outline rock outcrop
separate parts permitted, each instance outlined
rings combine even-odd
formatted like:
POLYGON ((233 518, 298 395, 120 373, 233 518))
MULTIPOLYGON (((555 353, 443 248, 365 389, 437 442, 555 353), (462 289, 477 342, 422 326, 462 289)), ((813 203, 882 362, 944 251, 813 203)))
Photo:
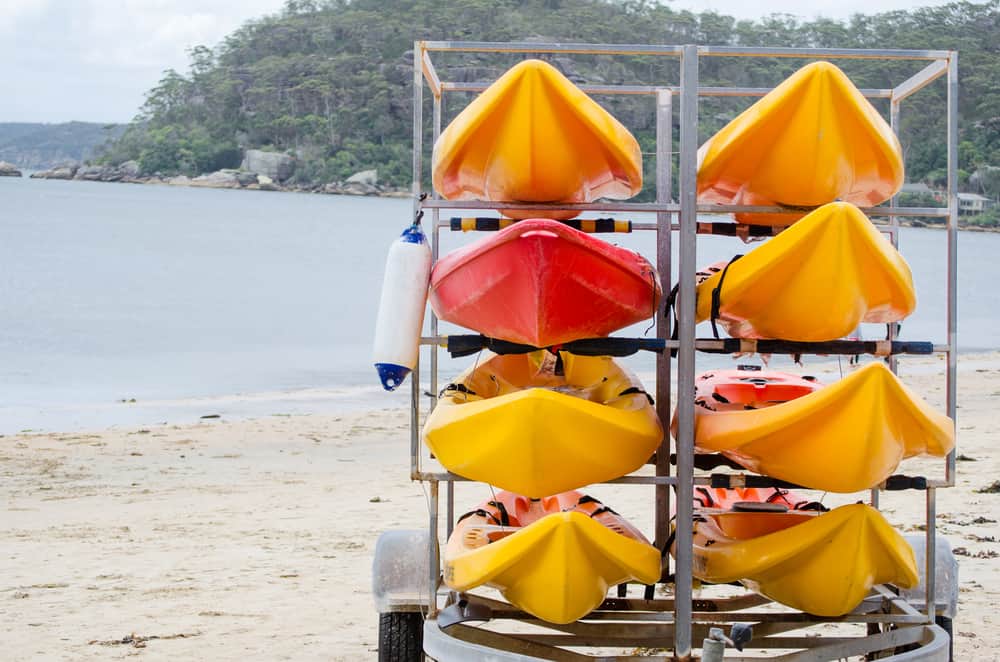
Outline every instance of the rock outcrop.
POLYGON ((378 182, 377 169, 371 169, 358 172, 348 177, 345 183, 348 184, 359 184, 369 186, 377 186, 378 182))
POLYGON ((22 173, 15 165, 0 160, 0 177, 22 177, 22 173))
POLYGON ((34 172, 30 176, 31 178, 44 179, 50 179, 69 180, 73 179, 78 169, 78 165, 74 164, 68 164, 55 167, 51 169, 34 172))
POLYGON ((215 172, 198 176, 190 180, 190 186, 196 187, 217 188, 241 188, 240 175, 239 171, 227 169, 223 169, 215 172))
POLYGON ((241 170, 264 175, 274 181, 283 182, 287 180, 295 173, 295 158, 285 154, 252 149, 246 151, 241 167, 241 170))

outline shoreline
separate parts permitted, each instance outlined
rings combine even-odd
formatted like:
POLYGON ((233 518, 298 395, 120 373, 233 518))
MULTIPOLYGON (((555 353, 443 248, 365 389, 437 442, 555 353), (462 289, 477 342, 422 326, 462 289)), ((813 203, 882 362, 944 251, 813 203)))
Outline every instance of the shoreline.
MULTIPOLYGON (((371 560, 378 534, 389 529, 418 529, 427 525, 427 500, 420 484, 409 481, 408 408, 372 409, 338 415, 274 416, 244 420, 208 419, 193 423, 66 433, 23 434, 0 438, 0 500, 7 505, 0 546, 9 568, 1 587, 0 612, 8 623, 7 650, 12 659, 43 657, 99 661, 141 653, 157 658, 238 660, 260 656, 276 659, 372 659, 377 649, 377 619, 371 595, 371 560)), ((1000 471, 1000 434, 992 413, 1000 399, 1000 351, 967 356, 959 365, 958 468, 955 488, 938 490, 938 532, 949 540, 959 559, 959 605, 954 627, 956 659, 989 659, 1000 647, 1000 618, 993 607, 1000 598, 1000 548, 995 521, 1000 495, 985 492, 1000 471)), ((653 520, 651 491, 627 485, 600 485, 586 489, 648 533, 653 520)), ((943 360, 918 358, 901 364, 904 382, 939 410, 944 402, 943 360)), ((926 503, 921 492, 884 492, 882 512, 902 533, 919 533, 926 503)), ((491 494, 482 484, 456 484, 456 511, 462 512, 491 494)), ((940 458, 905 460, 899 472, 936 478, 944 471, 940 458)), ((828 507, 865 498, 862 494, 824 496, 828 507)))
MULTIPOLYGON (((296 193, 404 199, 412 197, 412 192, 408 189, 367 185, 353 185, 349 183, 336 183, 286 186, 275 182, 264 185, 258 184, 241 185, 237 183, 221 184, 200 183, 195 181, 200 177, 208 177, 217 173, 207 173, 192 179, 186 176, 166 177, 148 176, 124 177, 111 180, 74 177, 35 177, 33 172, 22 178, 62 181, 88 181, 113 184, 134 184, 196 188, 209 188, 235 190, 262 191, 282 193, 296 193)), ((899 218, 899 226, 906 227, 945 230, 944 224, 927 223, 918 219, 899 218)), ((990 227, 964 223, 960 220, 958 226, 959 231, 1000 233, 1000 227, 990 227)), ((257 175, 247 172, 248 175, 257 175)))

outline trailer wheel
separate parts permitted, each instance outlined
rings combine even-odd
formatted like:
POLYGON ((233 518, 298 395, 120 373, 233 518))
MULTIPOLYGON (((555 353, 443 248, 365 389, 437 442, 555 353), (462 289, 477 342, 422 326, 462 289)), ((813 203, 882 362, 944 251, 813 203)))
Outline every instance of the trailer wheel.
MULTIPOLYGON (((943 629, 947 634, 949 638, 948 651, 948 658, 949 662, 954 662, 953 649, 953 619, 942 615, 936 615, 935 620, 935 624, 943 629)), ((918 644, 911 644, 906 646, 896 647, 892 654, 898 654, 912 651, 920 649, 918 644)))
POLYGON ((948 658, 949 662, 954 661, 953 650, 954 648, 953 643, 953 619, 944 616, 938 615, 935 619, 936 624, 946 632, 949 638, 949 654, 948 658))
POLYGON ((379 614, 379 662, 423 662, 423 615, 419 612, 389 612, 379 614))

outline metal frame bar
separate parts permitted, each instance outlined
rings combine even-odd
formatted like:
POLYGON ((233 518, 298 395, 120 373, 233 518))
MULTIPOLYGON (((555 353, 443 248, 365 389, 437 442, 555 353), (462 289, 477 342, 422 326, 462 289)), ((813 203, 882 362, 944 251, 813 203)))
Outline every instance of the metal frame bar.
MULTIPOLYGON (((589 95, 640 95, 657 96, 660 92, 665 90, 674 93, 680 93, 679 86, 616 85, 604 85, 582 84, 577 87, 589 95)), ((698 88, 698 96, 703 97, 762 97, 774 88, 748 87, 728 87, 707 86, 698 88)), ((481 92, 488 88, 491 82, 484 81, 480 82, 453 82, 441 83, 441 90, 452 92, 477 93, 481 92)), ((863 88, 859 90, 866 98, 882 98, 889 99, 894 96, 894 89, 872 88, 863 88)))
MULTIPOLYGON (((671 233, 677 232, 680 249, 680 298, 678 332, 678 387, 681 393, 693 389, 696 349, 707 341, 694 338, 694 272, 696 268, 697 215, 738 212, 801 213, 786 208, 733 205, 698 205, 695 197, 698 101, 700 97, 760 97, 771 88, 698 87, 699 57, 736 57, 827 58, 931 61, 923 69, 891 89, 863 89, 868 98, 884 98, 890 101, 890 124, 897 133, 902 102, 937 79, 947 76, 948 204, 947 208, 899 208, 894 198, 887 207, 865 208, 866 215, 889 219, 879 225, 895 244, 898 239, 898 216, 945 218, 947 231, 948 297, 947 342, 934 345, 934 351, 948 355, 947 412, 954 420, 956 409, 957 345, 956 339, 958 104, 957 54, 953 51, 762 48, 612 44, 503 43, 448 41, 414 42, 413 175, 414 214, 431 209, 431 243, 434 260, 440 252, 441 209, 536 209, 547 206, 440 200, 436 195, 421 200, 424 150, 423 82, 427 83, 433 97, 433 138, 440 136, 444 93, 480 92, 487 84, 442 81, 432 61, 431 52, 534 54, 546 53, 672 57, 680 62, 680 85, 581 85, 590 94, 653 96, 656 104, 657 134, 656 203, 607 203, 551 206, 579 211, 655 213, 656 223, 634 223, 632 228, 657 232, 657 263, 665 292, 671 284, 671 233), (679 201, 671 201, 673 96, 680 99, 679 201)), ((701 633, 705 624, 750 619, 772 624, 767 634, 781 633, 782 622, 803 625, 832 621, 799 613, 699 612, 691 599, 691 516, 693 505, 690 490, 680 489, 677 500, 675 600, 613 602, 627 611, 596 611, 588 621, 611 622, 621 613, 624 620, 658 622, 662 639, 672 639, 675 660, 690 660, 695 632, 701 633)), ((926 499, 927 543, 927 614, 920 614, 884 587, 876 588, 889 613, 856 613, 834 621, 904 625, 898 636, 927 644, 915 655, 905 653, 905 659, 940 659, 941 631, 932 625, 905 628, 919 622, 933 623, 935 608, 934 572, 936 488, 954 486, 955 451, 947 457, 944 480, 927 480, 926 499)), ((421 467, 420 421, 421 381, 418 365, 411 377, 411 478, 429 482, 428 524, 431 533, 428 612, 430 628, 438 608, 439 567, 439 484, 444 481, 447 492, 447 530, 450 535, 454 517, 454 483, 466 480, 447 471, 424 471, 421 467)), ((693 474, 693 407, 678 406, 677 472, 670 476, 669 437, 657 454, 656 475, 631 475, 607 482, 613 484, 654 485, 657 506, 656 541, 665 542, 671 486, 708 483, 711 477, 693 474)), ((790 660, 821 659, 819 651, 839 656, 864 647, 884 635, 845 639, 786 637, 766 637, 761 641, 808 649, 779 658, 790 660)), ((658 415, 669 418, 671 400, 671 362, 662 355, 656 360, 658 415)), ((557 653, 559 659, 587 659, 580 655, 518 637, 489 633, 492 642, 505 648, 513 640, 525 651, 557 653)), ((438 319, 431 313, 430 337, 421 339, 429 347, 430 392, 436 392, 438 376, 438 319)), ((600 626, 594 622, 561 626, 563 635, 536 635, 551 644, 581 645, 573 633, 600 626)), ((657 313, 657 337, 669 338, 671 320, 657 313)), ((481 629, 458 625, 470 646, 481 629)), ((508 610, 502 618, 517 618, 515 610, 508 610)), ((872 490, 872 501, 877 504, 878 491, 872 490)))

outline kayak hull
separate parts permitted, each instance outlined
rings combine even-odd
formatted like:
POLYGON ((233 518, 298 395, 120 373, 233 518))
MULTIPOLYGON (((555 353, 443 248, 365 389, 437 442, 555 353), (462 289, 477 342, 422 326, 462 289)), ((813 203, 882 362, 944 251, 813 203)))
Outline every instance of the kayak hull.
MULTIPOLYGON (((697 191, 700 203, 804 207, 811 208, 841 199, 864 207, 879 204, 900 190, 904 177, 901 145, 887 123, 840 69, 827 62, 815 62, 800 69, 719 131, 699 149, 697 191)), ((787 226, 804 215, 742 213, 735 216, 741 223, 787 226)))
MULTIPOLYGON (((601 604, 611 586, 628 581, 651 584, 659 580, 661 569, 660 553, 623 519, 609 511, 596 515, 593 501, 589 510, 573 506, 567 511, 543 512, 538 520, 523 522, 511 517, 507 526, 498 524, 499 511, 491 501, 459 522, 449 540, 444 556, 444 582, 453 590, 466 591, 484 584, 500 590, 511 604, 548 622, 564 624, 578 620, 601 604)), ((496 501, 509 504, 511 495, 500 493, 496 501)), ((557 504, 564 500, 551 497, 557 504)))
POLYGON ((429 295, 431 306, 441 319, 476 330, 491 337, 539 347, 545 347, 577 339, 602 336, 652 316, 660 300, 661 292, 658 274, 650 263, 635 252, 617 247, 553 220, 533 219, 518 222, 495 234, 453 252, 437 262, 433 268, 429 295))
MULTIPOLYGON (((435 144, 432 159, 433 186, 446 199, 507 202, 586 203, 601 198, 626 199, 640 192, 642 185, 642 162, 638 142, 622 124, 549 64, 540 60, 526 60, 511 68, 463 110, 442 133, 435 144)), ((515 218, 546 216, 554 218, 572 218, 577 212, 520 211, 508 213, 515 218)))
POLYGON ((913 550, 876 510, 865 504, 851 504, 824 513, 793 511, 783 513, 767 512, 731 512, 712 510, 698 512, 694 525, 693 574, 701 580, 716 583, 739 581, 752 590, 788 606, 819 616, 841 616, 857 607, 875 584, 891 583, 901 588, 912 588, 918 584, 918 576, 913 550))
POLYGON ((833 384, 817 390, 815 383, 791 384, 796 392, 760 397, 739 392, 755 380, 766 382, 758 387, 772 390, 775 379, 788 380, 794 376, 763 372, 715 371, 701 375, 696 381, 695 446, 700 452, 719 452, 752 471, 814 489, 845 493, 869 489, 889 477, 903 459, 923 454, 944 456, 954 447, 954 425, 951 419, 937 412, 899 381, 882 363, 872 363, 833 384), (721 403, 715 395, 722 393, 727 403, 721 403))
POLYGON ((720 269, 697 286, 697 322, 710 319, 712 312, 712 293, 722 282, 718 320, 730 336, 742 338, 775 338, 797 341, 829 341, 850 334, 861 323, 889 323, 903 319, 915 310, 916 297, 910 268, 901 255, 856 206, 840 202, 824 205, 772 239, 730 264, 723 279, 720 269))
POLYGON ((427 420, 423 432, 425 442, 441 464, 456 474, 532 497, 540 497, 625 475, 641 467, 658 447, 663 435, 658 417, 637 379, 606 357, 585 357, 563 354, 564 375, 554 375, 555 367, 547 351, 530 354, 486 357, 447 386, 427 420))

